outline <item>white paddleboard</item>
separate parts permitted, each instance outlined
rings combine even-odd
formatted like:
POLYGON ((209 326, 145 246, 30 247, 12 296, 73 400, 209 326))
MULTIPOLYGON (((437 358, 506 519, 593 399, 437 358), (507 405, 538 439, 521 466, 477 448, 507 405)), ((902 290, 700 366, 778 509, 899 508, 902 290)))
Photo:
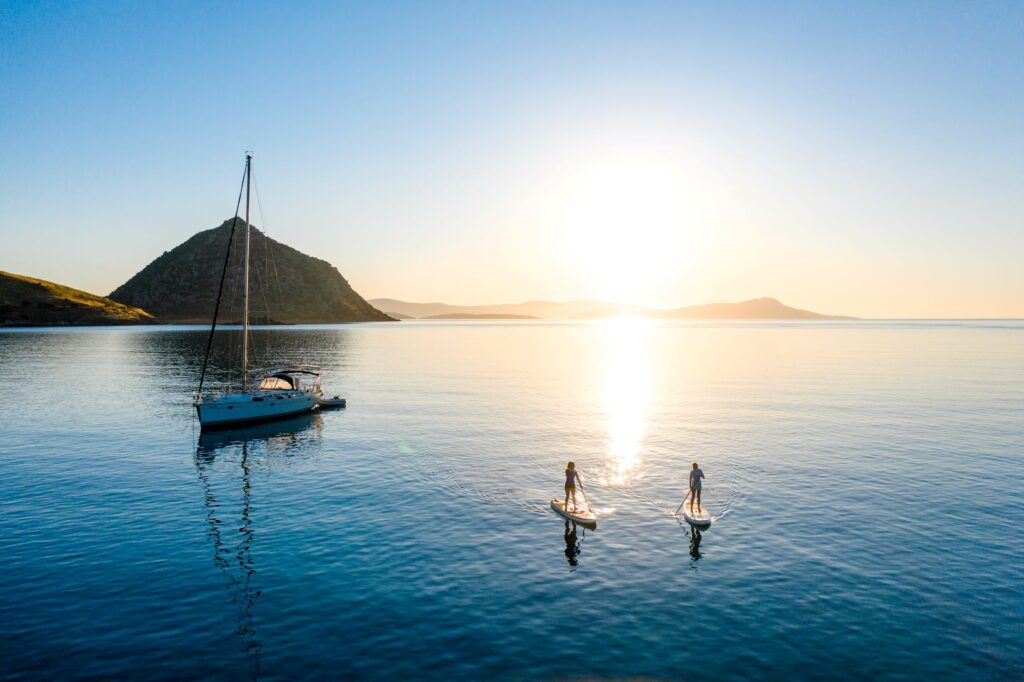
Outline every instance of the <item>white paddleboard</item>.
POLYGON ((712 519, 706 507, 702 506, 699 510, 695 504, 691 511, 689 497, 682 506, 683 515, 687 522, 695 526, 711 526, 712 519))
POLYGON ((570 502, 570 507, 566 510, 564 500, 560 499, 553 499, 550 506, 555 511, 562 516, 578 523, 594 526, 596 526, 597 520, 596 513, 582 507, 573 508, 570 502))

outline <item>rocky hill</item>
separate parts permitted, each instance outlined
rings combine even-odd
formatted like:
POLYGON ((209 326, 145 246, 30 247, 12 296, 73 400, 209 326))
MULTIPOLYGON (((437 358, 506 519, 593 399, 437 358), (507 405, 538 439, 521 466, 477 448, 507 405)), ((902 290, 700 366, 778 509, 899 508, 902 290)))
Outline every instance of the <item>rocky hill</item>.
POLYGON ((153 316, 144 310, 117 302, 110 299, 44 280, 0 271, 0 326, 108 325, 127 324, 142 324, 154 322, 153 316))
MULTIPOLYGON (((309 256, 270 238, 253 227, 251 243, 251 321, 268 320, 283 323, 332 323, 388 320, 392 319, 372 306, 356 292, 334 266, 323 260, 309 256)), ((163 254, 110 294, 110 298, 126 304, 145 308, 161 322, 207 323, 212 314, 233 220, 228 220, 218 227, 198 233, 180 245, 163 254)), ((238 322, 242 316, 244 240, 244 220, 238 219, 230 256, 219 320, 223 322, 238 322)))

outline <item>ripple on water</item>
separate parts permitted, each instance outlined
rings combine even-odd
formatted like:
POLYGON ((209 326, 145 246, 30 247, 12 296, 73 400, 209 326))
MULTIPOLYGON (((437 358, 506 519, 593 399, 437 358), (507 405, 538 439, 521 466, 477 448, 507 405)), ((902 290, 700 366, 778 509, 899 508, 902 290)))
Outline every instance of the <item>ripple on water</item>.
MULTIPOLYGON (((153 677, 282 678, 346 675, 379 678, 548 678, 564 676, 743 679, 758 678, 1014 679, 1024 673, 1024 570, 1017 536, 1023 511, 1024 326, 1007 324, 654 324, 635 329, 586 324, 401 324, 258 330, 258 347, 269 365, 296 358, 323 363, 327 389, 349 395, 349 408, 229 433, 198 436, 188 404, 205 340, 203 330, 117 329, 0 332, 0 373, 28 379, 7 384, 0 466, 0 628, 5 676, 118 677, 144 670, 153 677), (599 519, 598 529, 575 528, 547 508, 569 459, 577 462, 599 519), (691 461, 699 461, 708 477, 703 497, 716 522, 700 533, 672 514, 684 495, 691 461), (686 637, 696 628, 712 646, 694 646, 686 637)), ((228 377, 217 360, 213 381, 228 377)))

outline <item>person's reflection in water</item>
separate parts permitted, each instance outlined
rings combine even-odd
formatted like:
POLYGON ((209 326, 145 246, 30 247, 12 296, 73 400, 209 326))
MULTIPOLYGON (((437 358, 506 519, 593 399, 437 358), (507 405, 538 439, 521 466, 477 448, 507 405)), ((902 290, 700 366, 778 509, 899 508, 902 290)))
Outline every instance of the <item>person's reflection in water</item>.
POLYGON ((578 564, 577 556, 580 554, 581 550, 580 544, 577 539, 577 524, 566 519, 564 532, 565 548, 565 555, 570 566, 574 569, 578 564))
POLYGON ((695 527, 691 527, 691 531, 690 554, 694 562, 702 558, 702 555, 699 548, 702 540, 702 535, 700 530, 695 527))

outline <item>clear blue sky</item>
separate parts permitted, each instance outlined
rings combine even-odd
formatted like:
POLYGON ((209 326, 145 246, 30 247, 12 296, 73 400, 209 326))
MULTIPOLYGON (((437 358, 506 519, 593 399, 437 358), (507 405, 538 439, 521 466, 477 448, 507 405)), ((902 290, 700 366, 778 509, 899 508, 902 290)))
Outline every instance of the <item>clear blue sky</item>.
POLYGON ((1024 316, 1024 3, 357 3, 23 3, 4 0, 0 10, 0 268, 106 294, 163 251, 231 216, 245 149, 255 149, 257 179, 270 236, 333 262, 363 295, 462 303, 510 302, 531 299, 609 298, 670 306, 769 295, 801 307, 862 316, 1024 316))

